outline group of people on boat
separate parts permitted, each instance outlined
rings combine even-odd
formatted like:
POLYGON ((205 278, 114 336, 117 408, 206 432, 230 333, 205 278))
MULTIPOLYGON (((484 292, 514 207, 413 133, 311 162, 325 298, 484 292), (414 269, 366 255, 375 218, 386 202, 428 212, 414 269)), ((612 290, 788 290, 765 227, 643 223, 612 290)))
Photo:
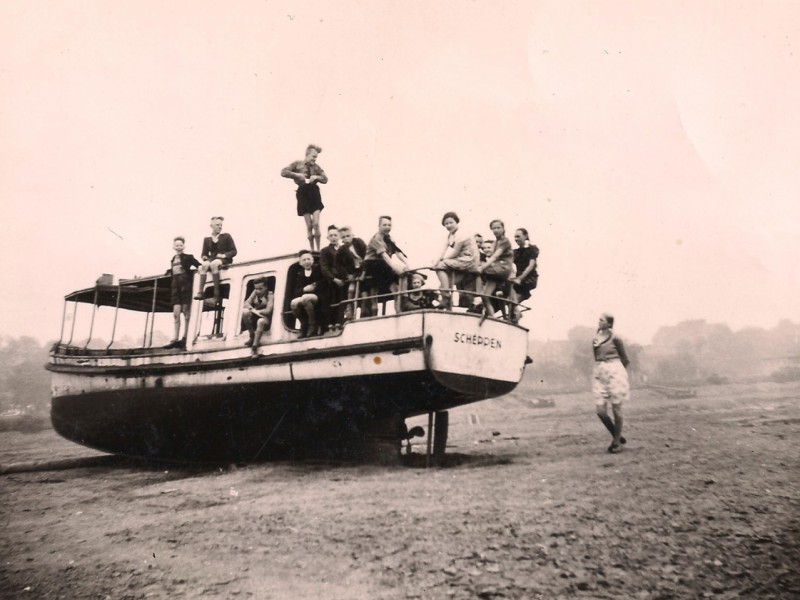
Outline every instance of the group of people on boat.
MULTIPOLYGON (((384 214, 378 218, 378 230, 367 242, 355 236, 350 226, 327 228, 327 246, 321 248, 320 213, 324 207, 318 185, 327 183, 328 177, 316 161, 322 148, 311 143, 306 149, 305 159, 291 162, 280 174, 296 182, 297 214, 305 219, 310 250, 299 251, 297 275, 289 308, 300 324, 299 338, 304 338, 337 331, 360 310, 360 317, 376 316, 379 303, 393 298, 396 313, 429 308, 453 310, 453 292, 458 291, 459 307, 490 317, 501 311, 504 317, 516 323, 521 317, 520 303, 529 298, 538 281, 537 262, 540 249, 531 243, 526 228, 515 229, 516 250, 506 236, 504 223, 497 218, 489 223, 494 239, 459 230, 460 219, 455 212, 445 212, 440 223, 449 233, 441 253, 428 269, 435 271, 439 282, 439 291, 425 288, 427 277, 420 269, 411 269, 407 256, 391 237, 392 217, 384 214)), ((216 216, 211 219, 211 235, 203 239, 201 261, 184 252, 185 238, 178 236, 173 241, 174 254, 168 273, 172 275, 172 297, 175 337, 166 347, 185 348, 192 297, 192 268, 200 275, 199 290, 193 299, 222 303, 220 268, 231 263, 238 252, 233 237, 222 231, 224 217, 216 216), (205 285, 209 272, 213 282, 213 298, 206 299, 205 285), (181 314, 184 321, 184 333, 181 337, 181 314)), ((275 300, 266 280, 257 280, 243 307, 242 325, 250 334, 246 345, 256 349, 264 332, 270 329, 275 300)))

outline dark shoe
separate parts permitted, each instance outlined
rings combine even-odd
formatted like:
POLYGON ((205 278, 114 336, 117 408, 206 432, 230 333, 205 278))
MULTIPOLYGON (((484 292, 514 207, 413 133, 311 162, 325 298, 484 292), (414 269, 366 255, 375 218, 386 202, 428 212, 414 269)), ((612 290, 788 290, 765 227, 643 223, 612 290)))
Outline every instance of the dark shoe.
POLYGON ((182 350, 186 350, 186 338, 182 338, 182 339, 178 341, 178 345, 176 347, 182 350))
POLYGON ((608 452, 616 454, 617 453, 621 453, 623 450, 622 445, 612 444, 608 447, 608 452))
POLYGON ((254 342, 254 339, 250 338, 244 345, 246 347, 252 347, 254 342))
POLYGON ((204 296, 202 292, 200 292, 194 296, 194 299, 197 300, 204 300, 204 296))
POLYGON ((252 346, 251 349, 251 354, 254 356, 256 356, 260 353, 259 352, 258 346, 252 346))
POLYGON ((624 437, 620 437, 620 443, 621 445, 625 445, 627 442, 626 438, 624 437))
POLYGON ((177 339, 173 339, 167 344, 162 347, 165 349, 174 349, 180 347, 180 345, 181 341, 177 339))

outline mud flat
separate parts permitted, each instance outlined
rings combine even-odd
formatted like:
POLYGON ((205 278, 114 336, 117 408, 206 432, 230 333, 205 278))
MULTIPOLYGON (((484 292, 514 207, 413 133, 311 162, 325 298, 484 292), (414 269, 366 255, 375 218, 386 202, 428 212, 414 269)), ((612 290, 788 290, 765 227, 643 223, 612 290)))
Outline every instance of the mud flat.
POLYGON ((59 470, 35 470, 0 474, 0 598, 255 598, 259 599, 556 598, 797 598, 800 594, 800 383, 712 386, 699 389, 696 399, 670 400, 639 390, 626 410, 627 449, 620 455, 607 455, 608 437, 594 415, 590 393, 547 396, 552 406, 522 392, 451 411, 449 454, 442 468, 421 469, 424 441, 417 438, 412 459, 403 468, 309 462, 213 467, 145 464, 103 455, 59 439, 53 432, 0 432, 0 466, 62 461, 59 470))

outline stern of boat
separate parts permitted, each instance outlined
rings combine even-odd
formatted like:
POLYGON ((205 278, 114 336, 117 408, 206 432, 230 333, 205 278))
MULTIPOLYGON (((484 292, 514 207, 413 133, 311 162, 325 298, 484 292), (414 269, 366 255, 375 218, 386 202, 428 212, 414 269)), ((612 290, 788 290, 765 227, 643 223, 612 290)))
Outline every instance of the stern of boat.
POLYGON ((500 396, 513 390, 522 378, 528 359, 527 330, 510 322, 491 319, 482 320, 478 315, 443 312, 430 312, 425 314, 424 325, 424 347, 426 366, 440 384, 456 393, 469 397, 472 401, 500 396))

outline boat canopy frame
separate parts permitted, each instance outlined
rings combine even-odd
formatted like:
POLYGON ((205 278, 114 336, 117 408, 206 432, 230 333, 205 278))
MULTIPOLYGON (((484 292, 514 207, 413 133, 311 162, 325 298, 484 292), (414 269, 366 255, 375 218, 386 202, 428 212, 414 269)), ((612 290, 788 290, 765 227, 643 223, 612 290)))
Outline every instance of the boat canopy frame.
POLYGON ((65 296, 65 301, 113 307, 140 312, 172 312, 173 308, 171 300, 171 275, 161 275, 132 279, 121 279, 117 285, 99 284, 93 287, 73 292, 65 296))

